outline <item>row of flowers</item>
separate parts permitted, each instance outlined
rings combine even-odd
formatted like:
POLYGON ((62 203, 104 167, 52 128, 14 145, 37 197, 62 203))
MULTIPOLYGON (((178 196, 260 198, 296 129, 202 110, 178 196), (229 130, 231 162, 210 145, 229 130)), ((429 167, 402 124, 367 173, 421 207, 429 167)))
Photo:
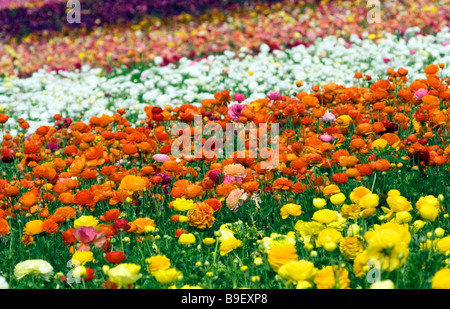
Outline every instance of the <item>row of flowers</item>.
MULTIPOLYGON (((165 106, 146 105, 142 110, 146 120, 134 125, 127 120, 127 109, 119 109, 112 115, 93 116, 86 122, 54 115, 54 122, 31 131, 27 119, 16 119, 23 131, 15 135, 5 134, 2 141, 0 193, 0 234, 4 250, 0 250, 1 285, 13 287, 85 287, 98 288, 181 287, 226 288, 251 287, 284 288, 362 288, 371 287, 448 288, 450 242, 448 206, 450 143, 448 139, 450 98, 449 78, 442 75, 446 64, 428 64, 424 69, 424 78, 409 80, 410 72, 403 67, 396 69, 388 68, 381 78, 367 84, 344 86, 333 83, 287 95, 271 90, 265 97, 245 102, 246 95, 223 90, 195 105, 165 106), (257 142, 266 144, 255 157, 249 136, 245 138, 245 150, 233 150, 231 157, 222 158, 216 153, 234 136, 204 137, 198 149, 192 137, 214 125, 222 130, 227 124, 249 124, 279 126, 279 135, 272 138, 259 132, 257 142), (186 130, 171 130, 175 121, 187 124, 186 130), (176 157, 172 150, 177 148, 188 152, 176 157), (195 115, 202 115, 199 129, 195 115), (279 162, 271 162, 276 154, 279 162)), ((357 82, 365 78, 361 71, 352 75, 357 82)), ((0 123, 7 123, 10 115, 0 114, 0 123)))
MULTIPOLYGON (((81 121, 88 121, 90 117, 105 113, 112 116, 118 105, 127 109, 130 121, 134 123, 145 120, 145 116, 141 112, 145 105, 151 104, 161 107, 167 105, 178 106, 184 103, 200 104, 204 98, 213 98, 217 89, 229 89, 232 93, 243 93, 245 104, 257 99, 264 98, 269 91, 277 91, 285 95, 291 95, 295 92, 309 91, 315 84, 321 87, 331 82, 344 86, 351 86, 356 82, 360 85, 369 85, 376 78, 385 74, 386 70, 391 67, 397 70, 400 66, 409 71, 409 77, 413 80, 425 77, 422 70, 433 61, 450 64, 450 33, 447 27, 436 35, 424 36, 417 34, 417 29, 410 29, 405 33, 411 38, 397 40, 393 34, 378 40, 351 36, 351 46, 341 39, 333 36, 318 40, 309 47, 300 46, 282 51, 271 53, 268 45, 262 45, 260 53, 254 56, 248 54, 246 48, 242 48, 240 53, 227 52, 223 55, 210 56, 200 61, 192 61, 184 58, 177 63, 166 66, 160 66, 162 58, 157 56, 154 65, 139 67, 135 69, 116 69, 110 75, 104 76, 101 70, 84 67, 78 72, 47 72, 44 68, 27 78, 4 77, 0 85, 0 110, 14 117, 26 119, 33 130, 52 121, 52 115, 58 114, 78 120, 78 116, 83 115, 81 121), (353 76, 357 72, 363 72, 364 78, 358 80, 353 76)), ((11 134, 17 134, 18 124, 11 119, 3 126, 13 130, 11 134)), ((450 67, 442 67, 440 74, 448 75, 450 67)))
MULTIPOLYGON (((239 6, 231 10, 222 10, 212 9, 199 16, 195 16, 185 13, 169 18, 150 16, 135 23, 120 26, 111 24, 89 30, 76 24, 69 24, 59 32, 47 31, 30 34, 19 40, 11 27, 20 27, 25 23, 18 22, 15 16, 11 25, 0 26, 12 39, 0 41, 0 75, 13 75, 26 76, 47 65, 52 70, 74 70, 86 64, 92 66, 108 70, 121 65, 131 66, 135 63, 148 63, 160 56, 164 65, 178 61, 182 57, 193 59, 216 53, 222 53, 228 50, 238 52, 241 47, 246 47, 249 52, 257 53, 262 44, 268 45, 272 51, 301 45, 308 46, 317 39, 331 35, 340 36, 348 40, 352 34, 362 35, 364 32, 376 39, 386 32, 403 36, 408 28, 417 27, 425 34, 435 34, 448 24, 449 8, 445 5, 426 0, 410 7, 407 3, 392 1, 381 6, 379 14, 380 20, 375 23, 367 23, 369 11, 366 1, 353 2, 349 1, 331 1, 311 3, 292 1, 286 1, 273 4, 267 3, 239 6)), ((129 1, 111 2, 102 9, 103 2, 94 1, 90 2, 114 20, 114 10, 128 14, 128 10, 139 10, 140 6, 132 6, 129 1), (121 6, 126 3, 127 11, 121 6)), ((23 13, 28 22, 39 25, 38 18, 32 17, 23 13)), ((48 13, 44 11, 44 24, 49 23, 48 13)), ((0 22, 8 23, 8 16, 0 17, 0 22)), ((85 14, 83 9, 82 20, 89 20, 85 14)))

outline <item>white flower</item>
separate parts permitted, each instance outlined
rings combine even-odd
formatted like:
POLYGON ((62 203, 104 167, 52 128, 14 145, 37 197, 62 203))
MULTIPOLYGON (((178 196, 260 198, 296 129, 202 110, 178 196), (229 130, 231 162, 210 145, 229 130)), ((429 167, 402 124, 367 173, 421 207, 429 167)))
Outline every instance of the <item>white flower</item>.
POLYGON ((49 262, 39 259, 34 260, 26 260, 15 265, 14 274, 17 279, 20 279, 28 275, 33 275, 41 278, 47 280, 52 276, 53 272, 53 268, 49 262))
POLYGON ((9 289, 9 285, 5 278, 1 276, 0 277, 0 289, 9 289))

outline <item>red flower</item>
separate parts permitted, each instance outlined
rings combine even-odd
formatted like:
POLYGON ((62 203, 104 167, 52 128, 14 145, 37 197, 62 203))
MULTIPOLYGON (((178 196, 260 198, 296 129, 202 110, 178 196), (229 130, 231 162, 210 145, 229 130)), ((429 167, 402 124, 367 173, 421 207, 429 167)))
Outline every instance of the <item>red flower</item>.
POLYGON ((345 184, 347 182, 348 178, 346 174, 344 173, 337 173, 332 175, 332 181, 336 183, 345 184))
POLYGON ((105 254, 105 259, 109 262, 114 264, 118 264, 124 261, 126 257, 126 255, 121 251, 113 251, 105 254))
POLYGON ((90 268, 86 268, 86 277, 83 278, 83 281, 87 282, 93 280, 95 278, 94 271, 94 270, 90 268))

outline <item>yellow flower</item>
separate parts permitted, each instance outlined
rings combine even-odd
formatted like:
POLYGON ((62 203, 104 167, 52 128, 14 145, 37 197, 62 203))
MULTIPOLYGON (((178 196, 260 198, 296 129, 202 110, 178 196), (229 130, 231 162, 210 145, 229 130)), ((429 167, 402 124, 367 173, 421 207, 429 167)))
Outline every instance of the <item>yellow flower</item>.
POLYGON ((296 244, 295 235, 289 233, 286 235, 276 233, 272 233, 269 237, 264 237, 261 241, 260 248, 266 253, 268 253, 272 247, 273 248, 275 246, 288 243, 294 245, 296 244))
POLYGON ((313 282, 316 284, 317 289, 332 289, 336 288, 341 289, 349 289, 350 281, 348 277, 348 271, 344 268, 340 268, 336 266, 327 266, 320 270, 319 270, 313 282))
POLYGON ((402 266, 404 263, 409 253, 409 248, 408 248, 411 236, 407 225, 402 225, 392 221, 376 227, 371 233, 366 232, 365 237, 368 243, 368 244, 365 250, 368 258, 377 260, 381 263, 381 267, 383 270, 392 271, 402 266))
POLYGON ((427 221, 431 221, 431 222, 435 221, 437 217, 439 214, 439 208, 431 204, 422 204, 418 210, 419 214, 422 218, 423 219, 427 221))
POLYGON ((168 258, 164 255, 158 255, 145 259, 145 261, 147 264, 147 271, 151 274, 152 274, 160 270, 162 270, 169 269, 171 265, 170 259, 168 258))
POLYGON ((122 263, 108 270, 107 273, 110 281, 117 284, 119 288, 126 287, 129 285, 134 284, 138 279, 142 277, 142 274, 139 273, 141 268, 141 266, 131 263, 122 263))
POLYGON ((370 208, 374 208, 378 206, 379 204, 379 197, 377 194, 369 193, 365 195, 360 199, 359 204, 360 207, 365 209, 370 208))
POLYGON ((328 227, 334 228, 340 231, 341 230, 345 227, 346 223, 346 219, 342 217, 342 216, 339 212, 327 209, 320 209, 322 210, 317 210, 313 215, 312 220, 313 220, 319 223, 324 224, 328 227))
POLYGON ((312 287, 311 283, 314 279, 318 271, 319 270, 313 266, 315 265, 311 262, 306 260, 301 260, 297 261, 291 261, 285 264, 280 266, 277 273, 281 277, 287 280, 287 284, 293 283, 297 285, 297 288, 303 288, 301 289, 312 287))
MULTIPOLYGON (((94 261, 94 257, 93 252, 89 251, 77 251, 73 254, 72 259, 73 260, 77 260, 82 265, 84 265, 89 262, 94 261)), ((73 264, 75 263, 73 262, 72 262, 73 264)))
POLYGON ((443 237, 445 233, 445 230, 439 227, 435 229, 434 234, 438 237, 443 237))
POLYGON ((342 240, 342 234, 338 231, 336 229, 330 228, 326 228, 319 233, 317 240, 317 246, 319 247, 323 246, 326 251, 333 251, 337 248, 337 244, 342 240))
POLYGON ((287 244, 282 244, 272 247, 268 253, 268 261, 272 268, 276 271, 278 271, 279 267, 292 261, 297 261, 298 257, 297 252, 295 246, 289 243, 285 243, 287 244))
POLYGON ((448 236, 441 239, 437 242, 437 247, 439 250, 439 252, 443 253, 446 255, 450 254, 450 236, 448 236))
POLYGON ((339 248, 341 253, 344 257, 346 259, 352 261, 361 253, 363 252, 363 245, 360 240, 356 237, 345 237, 341 240, 339 248))
POLYGON ((402 224, 407 223, 412 220, 412 216, 409 212, 405 211, 400 211, 402 212, 397 212, 395 215, 395 222, 398 223, 402 224))
POLYGON ((193 201, 193 200, 181 198, 177 198, 173 203, 173 209, 179 211, 189 211, 193 209, 195 205, 195 204, 193 201))
POLYGON ((320 209, 326 206, 327 203, 325 199, 323 198, 314 198, 313 201, 313 206, 318 209, 320 209))
POLYGON ((24 233, 31 236, 39 234, 43 232, 43 221, 39 220, 33 220, 28 222, 27 222, 24 228, 24 233))
POLYGON ((285 219, 291 215, 292 216, 297 216, 301 215, 302 211, 301 210, 301 206, 296 204, 291 203, 284 205, 280 210, 280 214, 283 220, 284 219, 285 219))
POLYGON ((371 284, 370 289, 395 289, 395 287, 394 283, 390 280, 385 280, 381 281, 378 281, 371 284))
POLYGON ((372 142, 372 149, 378 151, 380 151, 390 145, 389 144, 385 139, 384 139, 380 138, 372 142))
POLYGON ((387 197, 400 196, 401 194, 401 192, 399 190, 395 189, 390 189, 392 190, 389 190, 387 194, 389 196, 387 197))
POLYGON ((412 207, 411 202, 408 201, 405 197, 397 195, 390 195, 386 200, 387 203, 392 211, 397 212, 408 211, 412 210, 412 207))
POLYGON ((80 217, 74 221, 74 227, 75 229, 81 226, 91 226, 97 228, 98 228, 99 222, 97 218, 93 216, 82 216, 80 217))
POLYGON ((201 241, 206 245, 211 245, 215 243, 216 241, 216 239, 209 237, 205 238, 201 241))
POLYGON ((412 227, 412 233, 416 233, 425 226, 425 222, 421 220, 417 220, 413 222, 412 227))
POLYGON ((219 247, 220 253, 222 256, 226 255, 235 249, 242 246, 242 241, 239 240, 234 237, 230 237, 222 241, 221 242, 219 247))
POLYGON ((254 258, 254 263, 256 266, 260 266, 263 262, 262 258, 258 257, 254 258))
POLYGON ((450 289, 450 269, 448 268, 444 268, 446 269, 442 269, 435 273, 435 274, 432 279, 432 288, 435 289, 450 289))
POLYGON ((185 233, 181 234, 178 240, 179 243, 185 245, 190 245, 195 243, 196 242, 196 238, 195 237, 192 233, 184 234, 185 233))
POLYGON ((87 271, 85 267, 83 266, 78 266, 74 268, 72 272, 72 277, 76 279, 77 280, 81 280, 83 278, 87 276, 87 271))
POLYGON ((361 198, 367 194, 371 193, 371 191, 364 187, 361 186, 354 188, 352 192, 350 193, 350 197, 349 195, 351 201, 356 204, 359 204, 361 198))
POLYGON ((345 202, 346 198, 346 196, 342 193, 336 193, 338 194, 333 194, 330 198, 331 203, 336 206, 341 205, 345 202))
POLYGON ((169 284, 175 281, 182 279, 183 277, 182 273, 174 268, 170 268, 168 269, 156 271, 153 275, 158 282, 162 284, 169 284))

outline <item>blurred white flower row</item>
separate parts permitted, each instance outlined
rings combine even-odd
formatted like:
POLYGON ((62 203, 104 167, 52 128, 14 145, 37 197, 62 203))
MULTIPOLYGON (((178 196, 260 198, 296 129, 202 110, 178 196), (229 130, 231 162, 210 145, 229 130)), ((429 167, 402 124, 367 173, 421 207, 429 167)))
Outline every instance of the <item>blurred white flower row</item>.
POLYGON ((354 77, 355 71, 371 75, 373 79, 386 78, 386 70, 390 67, 396 69, 403 67, 409 71, 408 78, 412 80, 425 77, 423 70, 430 63, 446 63, 440 74, 446 77, 450 76, 450 29, 446 28, 436 35, 424 36, 416 34, 420 30, 412 28, 408 30, 404 38, 398 38, 393 34, 386 34, 384 38, 372 38, 364 34, 362 39, 356 35, 352 36, 349 42, 333 36, 318 39, 315 44, 308 47, 300 46, 287 50, 270 52, 268 46, 264 45, 258 55, 252 56, 243 48, 240 53, 226 52, 222 55, 210 56, 198 61, 193 61, 183 58, 177 63, 162 67, 155 58, 155 62, 140 70, 117 69, 112 76, 103 76, 100 69, 85 67, 76 72, 47 72, 44 68, 27 79, 5 78, 0 81, 0 113, 6 113, 11 117, 6 125, 14 136, 17 132, 17 118, 23 118, 30 123, 30 131, 34 131, 37 127, 51 123, 54 113, 86 122, 91 116, 105 114, 111 115, 119 108, 127 108, 127 115, 134 115, 133 121, 145 120, 144 105, 178 105, 184 103, 200 103, 202 99, 213 97, 214 93, 227 89, 233 94, 242 92, 246 97, 245 103, 264 96, 270 91, 277 91, 283 94, 290 94, 295 91, 308 91, 312 85, 323 85, 330 82, 348 86, 359 84, 354 77), (300 89, 295 85, 295 81, 303 81, 304 86, 300 89))

